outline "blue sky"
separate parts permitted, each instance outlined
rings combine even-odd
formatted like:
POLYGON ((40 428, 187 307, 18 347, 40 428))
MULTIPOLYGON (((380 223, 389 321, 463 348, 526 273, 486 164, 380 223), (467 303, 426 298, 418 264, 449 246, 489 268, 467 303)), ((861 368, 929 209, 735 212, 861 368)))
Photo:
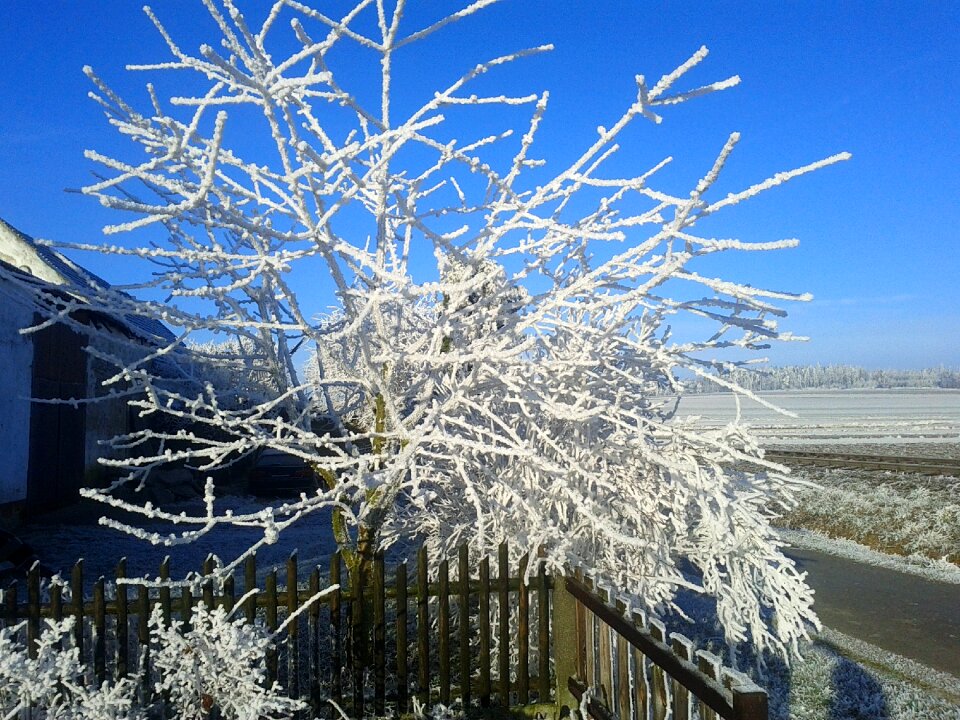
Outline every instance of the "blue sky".
MULTIPOLYGON (((775 173, 845 150, 854 159, 791 183, 728 213, 720 228, 750 241, 800 237, 798 250, 738 256, 721 267, 733 279, 816 296, 810 304, 792 304, 784 328, 812 338, 810 343, 775 346, 767 355, 774 364, 845 363, 879 367, 960 366, 960 112, 955 99, 960 96, 960 4, 949 2, 895 3, 884 2, 698 3, 508 0, 442 33, 397 63, 411 93, 425 93, 476 62, 518 48, 552 42, 558 49, 490 78, 491 86, 552 93, 539 154, 558 166, 631 101, 636 73, 659 77, 705 43, 712 53, 689 82, 711 81, 739 73, 742 86, 666 113, 664 125, 640 127, 619 162, 644 169, 668 154, 677 158, 664 181, 688 184, 706 170, 731 130, 744 135, 721 186, 725 194, 775 173)), ((121 153, 123 146, 86 94, 90 87, 80 69, 88 63, 124 95, 142 101, 145 76, 123 71, 124 63, 165 60, 167 51, 137 3, 120 0, 74 3, 49 0, 10 0, 0 10, 0 107, 0 217, 31 235, 76 243, 98 238, 102 225, 119 220, 90 199, 63 191, 86 183, 95 168, 82 157, 84 148, 121 153)), ((186 48, 217 40, 198 0, 165 0, 154 8, 186 48)), ((126 270, 101 257, 76 258, 113 282, 127 281, 126 270)), ((409 30, 436 16, 439 3, 410 0, 409 30)), ((267 3, 241 3, 254 23, 267 3)))

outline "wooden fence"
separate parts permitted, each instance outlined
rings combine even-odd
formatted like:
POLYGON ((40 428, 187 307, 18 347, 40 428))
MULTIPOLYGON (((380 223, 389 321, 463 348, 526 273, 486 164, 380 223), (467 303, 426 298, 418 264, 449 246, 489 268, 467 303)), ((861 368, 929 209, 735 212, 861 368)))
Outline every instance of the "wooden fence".
POLYGON ((743 674, 721 666, 718 657, 704 651, 694 651, 692 643, 684 636, 674 633, 667 638, 664 626, 656 620, 646 620, 638 615, 628 618, 621 603, 611 607, 602 591, 596 591, 582 579, 567 577, 557 583, 553 603, 555 633, 562 627, 570 628, 564 632, 572 638, 573 648, 557 656, 557 677, 566 679, 565 688, 558 688, 558 704, 580 705, 587 693, 586 712, 597 720, 663 720, 669 716, 674 720, 690 720, 695 705, 702 720, 768 720, 767 694, 743 674))
MULTIPOLYGON (((695 697, 705 720, 718 716, 732 720, 766 720, 766 694, 743 677, 726 670, 729 688, 722 685, 719 665, 703 652, 696 667, 689 644, 674 634, 673 647, 666 645, 662 627, 654 623, 648 628, 626 618, 581 580, 552 578, 539 570, 526 585, 527 557, 511 568, 506 544, 499 547, 494 577, 488 557, 481 560, 474 578, 466 546, 459 549, 451 580, 451 561, 442 558, 433 570, 424 547, 418 552, 415 578, 404 562, 387 574, 382 554, 375 559, 371 587, 362 594, 366 604, 363 627, 356 626, 351 606, 357 596, 349 587, 339 553, 332 558, 328 569, 312 568, 304 579, 294 554, 285 565, 285 587, 278 586, 279 570, 273 567, 259 586, 255 557, 244 565, 242 594, 231 576, 218 589, 208 580, 197 592, 185 587, 176 595, 169 587, 152 590, 140 585, 94 583, 91 596, 85 593, 82 561, 71 572, 68 597, 55 585, 41 602, 41 582, 35 571, 27 578, 25 599, 16 585, 9 588, 0 607, 0 625, 25 622, 26 639, 32 648, 44 618, 76 617, 73 640, 96 683, 144 670, 144 693, 152 693, 147 617, 158 604, 167 622, 176 616, 189 628, 196 603, 222 607, 274 630, 326 585, 341 585, 288 624, 283 639, 267 657, 267 677, 278 680, 292 697, 308 698, 318 712, 328 696, 356 716, 409 713, 416 697, 423 706, 460 700, 464 706, 512 708, 536 703, 544 713, 577 707, 588 686, 596 691, 585 707, 596 720, 664 720, 670 707, 674 720, 686 720, 695 697), (356 663, 353 651, 361 632, 371 650, 365 667, 356 663), (237 600, 254 588, 260 588, 237 607, 237 600)), ((171 577, 167 560, 160 567, 160 579, 171 577)), ((125 562, 119 562, 115 577, 125 578, 125 562)), ((202 568, 206 575, 213 569, 210 558, 202 568)))

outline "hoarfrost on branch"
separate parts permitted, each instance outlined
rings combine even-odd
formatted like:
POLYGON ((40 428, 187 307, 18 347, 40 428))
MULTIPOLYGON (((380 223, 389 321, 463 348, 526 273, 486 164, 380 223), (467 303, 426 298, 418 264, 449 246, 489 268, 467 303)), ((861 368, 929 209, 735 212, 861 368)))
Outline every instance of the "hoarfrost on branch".
MULTIPOLYGON (((740 136, 734 132, 683 195, 657 188, 657 175, 671 159, 630 174, 610 170, 627 126, 663 120, 681 104, 737 84, 737 77, 691 88, 686 75, 708 55, 704 47, 655 82, 637 75, 635 92, 568 164, 553 167, 535 154, 549 94, 491 95, 472 89, 480 76, 502 72, 502 66, 552 49, 540 46, 480 63, 418 104, 394 93, 393 63, 436 32, 494 3, 481 0, 429 25, 406 27, 404 1, 362 0, 340 18, 293 0, 276 1, 259 28, 250 26, 231 0, 204 2, 223 37, 191 54, 147 8, 172 57, 133 70, 188 74, 189 94, 166 97, 149 85, 152 107, 137 111, 87 68, 109 121, 142 152, 131 161, 89 151, 104 177, 83 191, 131 218, 105 228, 109 235, 163 225, 162 241, 95 247, 102 252, 132 255, 154 264, 154 275, 130 291, 152 291, 167 302, 144 302, 91 290, 83 303, 159 318, 179 330, 178 340, 155 354, 176 357, 183 341, 235 343, 235 365, 253 378, 242 391, 208 382, 189 389, 154 376, 146 360, 122 367, 116 375, 145 393, 133 401, 142 413, 172 416, 179 430, 143 430, 115 442, 143 455, 121 462, 132 481, 171 459, 208 470, 259 448, 275 448, 309 460, 327 485, 316 493, 242 518, 219 512, 210 486, 206 511, 177 542, 225 522, 260 526, 266 543, 304 514, 336 505, 336 540, 360 568, 374 549, 421 537, 441 554, 466 541, 477 558, 492 553, 503 539, 552 571, 582 570, 635 606, 669 608, 679 587, 714 595, 727 638, 782 652, 794 649, 812 621, 812 593, 781 549, 769 521, 792 497, 793 484, 738 424, 709 432, 677 420, 663 392, 681 393, 684 377, 722 379, 727 349, 757 350, 780 338, 781 303, 805 297, 733 282, 705 272, 701 260, 713 254, 791 248, 793 240, 752 243, 698 233, 700 220, 796 177, 847 158, 842 153, 729 192, 715 189, 740 136), (452 119, 486 105, 501 106, 506 119, 526 111, 521 127, 468 136, 478 124, 449 129, 452 119), (341 68, 376 57, 377 98, 368 103, 369 86, 351 88, 341 68), (673 339, 669 325, 689 316, 714 327, 701 340, 673 339), (309 306, 314 288, 328 288, 333 308, 309 306), (733 468, 744 459, 767 467, 756 475, 733 468)), ((103 491, 88 494, 118 504, 103 491)))

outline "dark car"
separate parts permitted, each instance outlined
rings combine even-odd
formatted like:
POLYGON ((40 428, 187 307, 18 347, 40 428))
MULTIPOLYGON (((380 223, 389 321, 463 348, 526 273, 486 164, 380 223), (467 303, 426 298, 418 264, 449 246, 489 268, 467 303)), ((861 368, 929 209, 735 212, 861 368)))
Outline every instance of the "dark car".
POLYGON ((264 496, 298 495, 303 492, 310 493, 318 488, 318 478, 307 462, 300 458, 278 450, 264 449, 258 456, 250 473, 248 489, 252 494, 264 496))

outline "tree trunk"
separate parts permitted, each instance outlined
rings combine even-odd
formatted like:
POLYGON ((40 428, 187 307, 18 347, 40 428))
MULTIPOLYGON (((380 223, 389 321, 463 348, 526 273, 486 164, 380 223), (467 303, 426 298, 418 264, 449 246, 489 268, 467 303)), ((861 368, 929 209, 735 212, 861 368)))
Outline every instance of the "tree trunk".
POLYGON ((374 530, 367 526, 360 526, 357 547, 353 563, 348 564, 351 598, 350 643, 352 660, 354 715, 362 718, 364 710, 364 687, 365 671, 370 665, 370 632, 371 602, 370 591, 376 543, 374 530))

